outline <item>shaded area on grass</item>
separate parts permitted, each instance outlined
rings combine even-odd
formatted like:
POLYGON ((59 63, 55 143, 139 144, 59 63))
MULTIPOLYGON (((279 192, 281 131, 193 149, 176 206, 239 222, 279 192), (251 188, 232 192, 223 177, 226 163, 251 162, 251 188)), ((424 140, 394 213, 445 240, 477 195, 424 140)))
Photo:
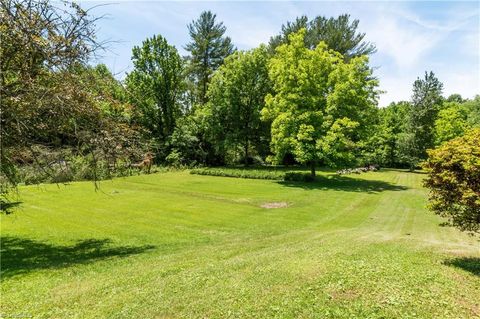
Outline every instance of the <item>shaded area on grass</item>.
POLYGON ((449 259, 451 260, 446 260, 444 263, 445 265, 460 268, 473 274, 480 277, 480 258, 474 257, 458 257, 460 258, 449 259))
POLYGON ((23 203, 20 201, 10 201, 0 200, 0 210, 1 212, 5 212, 7 214, 11 213, 13 209, 21 205, 23 203))
MULTIPOLYGON (((252 166, 248 167, 240 166, 226 166, 224 167, 207 167, 190 169, 190 174, 224 177, 229 177, 249 179, 281 180, 292 181, 309 181, 310 177, 310 169, 305 167, 297 166, 252 166)), ((319 172, 326 173, 335 173, 334 169, 324 168, 319 168, 319 172)))
POLYGON ((351 192, 360 192, 375 193, 385 191, 400 191, 409 189, 406 186, 394 184, 385 181, 375 180, 369 180, 340 176, 331 175, 329 176, 317 176, 314 182, 304 182, 282 181, 277 183, 287 187, 297 187, 307 189, 314 189, 331 190, 351 192))
POLYGON ((67 246, 54 245, 19 237, 1 237, 1 274, 2 280, 12 276, 41 269, 66 267, 75 264, 79 264, 93 262, 97 260, 114 257, 123 257, 144 252, 155 247, 151 245, 146 245, 134 247, 130 246, 123 246, 111 247, 111 240, 107 239, 89 239, 78 241, 75 245, 67 246))

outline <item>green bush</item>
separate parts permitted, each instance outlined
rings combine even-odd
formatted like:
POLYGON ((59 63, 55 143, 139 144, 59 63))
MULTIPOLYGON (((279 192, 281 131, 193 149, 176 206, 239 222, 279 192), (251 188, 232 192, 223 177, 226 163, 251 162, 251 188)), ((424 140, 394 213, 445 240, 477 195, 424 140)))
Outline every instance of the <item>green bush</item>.
POLYGON ((190 170, 190 174, 205 175, 214 176, 229 177, 242 178, 255 179, 278 180, 301 182, 311 182, 315 180, 310 174, 306 172, 288 171, 272 169, 265 169, 257 168, 259 169, 233 168, 199 168, 190 170))
POLYGON ((287 172, 286 174, 285 172, 284 180, 287 181, 306 182, 312 182, 316 179, 309 173, 297 172, 287 172))
POLYGON ((480 233, 480 128, 478 129, 473 129, 463 136, 451 140, 443 144, 436 149, 428 151, 428 159, 424 164, 424 168, 428 171, 428 175, 423 184, 430 189, 429 203, 430 208, 437 214, 448 219, 450 224, 464 231, 475 233, 480 233))
POLYGON ((19 167, 19 182, 23 183, 27 185, 43 183, 64 183, 73 181, 96 180, 103 180, 123 176, 131 176, 139 171, 135 169, 132 169, 128 163, 121 161, 117 162, 113 170, 106 161, 97 161, 94 166, 91 156, 75 156, 63 161, 52 162, 41 166, 32 164, 19 167))
POLYGON ((257 179, 276 180, 280 180, 284 179, 285 172, 272 170, 252 169, 247 169, 225 168, 199 168, 190 170, 190 174, 205 175, 214 176, 229 177, 242 178, 257 179))

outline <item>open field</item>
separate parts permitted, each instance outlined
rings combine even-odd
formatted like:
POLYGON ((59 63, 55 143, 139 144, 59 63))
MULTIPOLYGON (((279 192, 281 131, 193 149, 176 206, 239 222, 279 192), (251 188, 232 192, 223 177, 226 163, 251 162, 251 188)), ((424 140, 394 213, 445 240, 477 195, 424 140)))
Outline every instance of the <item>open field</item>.
POLYGON ((317 183, 300 183, 192 175, 185 171, 128 177, 102 182, 100 191, 95 192, 92 182, 20 187, 21 207, 14 214, 1 216, 2 316, 31 315, 36 318, 236 318, 480 318, 480 242, 449 227, 438 226, 442 220, 426 210, 426 191, 421 186, 422 174, 391 170, 338 178, 325 172, 317 183), (260 206, 279 203, 282 208, 268 209, 260 206))

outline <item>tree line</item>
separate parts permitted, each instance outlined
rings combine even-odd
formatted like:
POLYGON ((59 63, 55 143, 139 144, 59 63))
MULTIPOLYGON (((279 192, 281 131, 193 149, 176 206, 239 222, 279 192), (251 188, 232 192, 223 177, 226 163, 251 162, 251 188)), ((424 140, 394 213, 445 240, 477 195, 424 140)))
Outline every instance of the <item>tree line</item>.
POLYGON ((171 165, 220 165, 242 163, 302 164, 311 166, 313 175, 315 166, 344 167, 367 164, 379 164, 383 166, 416 168, 427 156, 426 151, 464 133, 468 129, 479 125, 479 98, 465 100, 457 94, 447 98, 442 97, 443 86, 433 72, 427 72, 413 83, 411 100, 392 104, 384 108, 378 108, 378 81, 369 65, 368 56, 376 51, 375 45, 364 41, 365 34, 358 31, 359 20, 351 20, 347 14, 335 18, 317 17, 309 21, 305 15, 283 25, 279 34, 272 37, 269 43, 247 51, 239 51, 234 48, 223 23, 217 21, 215 14, 208 11, 187 26, 191 40, 185 47, 189 55, 183 58, 160 34, 149 38, 133 50, 134 70, 127 75, 125 88, 130 97, 129 103, 135 106, 135 120, 148 130, 148 137, 154 142, 159 162, 171 165))
POLYGON ((209 10, 186 26, 191 40, 183 46, 188 55, 184 56, 160 34, 153 35, 132 49, 133 68, 121 82, 103 65, 91 65, 92 57, 109 44, 97 41, 95 22, 91 12, 74 3, 25 0, 6 0, 1 2, 1 129, 2 195, 19 182, 62 181, 80 179, 99 179, 127 173, 130 163, 141 160, 144 153, 153 152, 156 164, 179 166, 249 164, 298 164, 310 166, 312 176, 317 166, 344 167, 371 164, 392 167, 416 167, 427 158, 427 151, 480 125, 480 97, 470 100, 454 95, 444 99, 442 84, 431 71, 413 83, 411 100, 395 103, 383 108, 378 108, 379 82, 369 64, 369 56, 377 50, 358 29, 359 23, 346 14, 335 17, 319 16, 309 20, 305 15, 283 25, 279 33, 272 36, 269 42, 251 50, 237 50, 226 32, 226 26, 209 10))

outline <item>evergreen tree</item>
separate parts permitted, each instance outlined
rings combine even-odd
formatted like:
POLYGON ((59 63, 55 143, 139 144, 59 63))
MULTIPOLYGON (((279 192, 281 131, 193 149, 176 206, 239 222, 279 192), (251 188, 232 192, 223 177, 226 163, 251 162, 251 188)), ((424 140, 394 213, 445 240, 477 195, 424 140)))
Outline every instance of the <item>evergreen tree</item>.
POLYGON ((271 38, 269 44, 272 53, 276 47, 287 42, 289 34, 297 32, 302 28, 306 29, 305 44, 309 49, 314 49, 322 40, 326 43, 328 48, 340 53, 347 59, 363 55, 368 55, 375 52, 375 45, 364 41, 365 33, 360 33, 357 31, 359 20, 350 21, 350 15, 344 14, 334 18, 327 18, 319 15, 309 22, 306 16, 297 17, 294 22, 287 22, 287 24, 282 26, 282 30, 280 34, 271 38))
POLYGON ((442 94, 443 84, 435 76, 434 72, 425 72, 424 80, 419 78, 413 83, 413 91, 411 111, 408 118, 406 133, 403 137, 403 149, 405 153, 406 159, 412 170, 416 167, 420 161, 426 159, 427 155, 427 149, 434 148, 434 125, 443 99, 441 95, 442 94))
POLYGON ((191 42, 187 44, 185 48, 191 54, 189 66, 189 72, 193 74, 194 81, 196 85, 196 91, 195 93, 197 102, 204 104, 207 102, 207 92, 209 82, 214 71, 223 63, 224 59, 234 51, 234 48, 229 37, 224 36, 226 29, 222 22, 216 24, 216 15, 209 11, 204 11, 197 20, 188 25, 189 34, 191 38, 191 42))

